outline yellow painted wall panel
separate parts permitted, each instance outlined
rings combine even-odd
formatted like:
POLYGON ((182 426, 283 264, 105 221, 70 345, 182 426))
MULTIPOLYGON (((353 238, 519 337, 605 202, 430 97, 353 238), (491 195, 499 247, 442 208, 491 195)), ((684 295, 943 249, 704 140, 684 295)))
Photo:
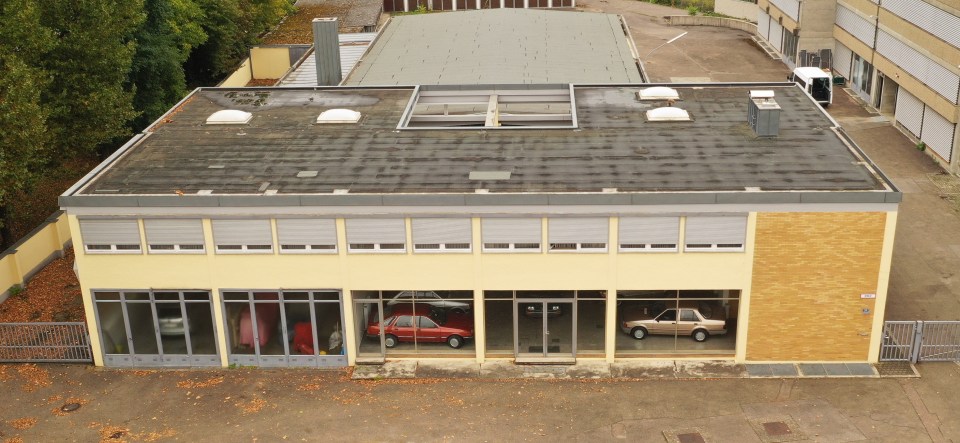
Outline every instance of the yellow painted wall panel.
POLYGON ((746 356, 749 361, 868 361, 874 320, 875 300, 861 298, 861 294, 878 292, 887 213, 762 213, 757 219, 746 356), (862 309, 870 309, 870 314, 863 314, 862 309))

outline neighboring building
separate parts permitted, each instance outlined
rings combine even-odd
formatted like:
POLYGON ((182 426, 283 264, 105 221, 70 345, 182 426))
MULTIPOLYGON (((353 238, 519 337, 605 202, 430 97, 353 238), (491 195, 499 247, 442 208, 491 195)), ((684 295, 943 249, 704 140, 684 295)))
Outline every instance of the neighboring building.
POLYGON ((790 67, 819 65, 824 57, 829 64, 829 54, 834 45, 832 19, 836 2, 835 0, 758 0, 758 34, 782 55, 782 60, 790 67), (818 63, 811 64, 811 60, 818 63))
POLYGON ((198 89, 60 197, 69 217, 96 364, 112 366, 337 366, 399 358, 513 359, 523 363, 691 357, 748 362, 877 362, 900 194, 812 99, 795 86, 758 84, 676 86, 674 91, 655 85, 552 85, 198 89), (748 99, 751 90, 772 90, 775 99, 748 99), (693 323, 710 324, 707 338, 693 323))
MULTIPOLYGON (((928 153, 951 173, 960 171, 958 122, 960 91, 960 1, 843 0, 835 3, 835 11, 808 7, 809 1, 800 2, 802 26, 794 33, 789 17, 784 19, 784 42, 792 32, 801 42, 812 33, 820 42, 822 33, 820 29, 810 30, 814 25, 830 24, 835 42, 832 65, 834 71, 846 78, 851 89, 879 112, 895 120, 898 126, 918 143, 923 142, 928 153)), ((760 34, 775 46, 779 39, 774 20, 770 20, 768 35, 763 31, 766 14, 766 0, 760 0, 759 5, 760 34)), ((792 6, 779 9, 779 4, 796 0, 770 0, 771 17, 783 10, 794 10, 792 6)))
POLYGON ((383 0, 383 8, 385 12, 408 12, 416 10, 421 6, 430 11, 451 11, 499 9, 530 8, 560 8, 571 9, 576 7, 576 0, 383 0))

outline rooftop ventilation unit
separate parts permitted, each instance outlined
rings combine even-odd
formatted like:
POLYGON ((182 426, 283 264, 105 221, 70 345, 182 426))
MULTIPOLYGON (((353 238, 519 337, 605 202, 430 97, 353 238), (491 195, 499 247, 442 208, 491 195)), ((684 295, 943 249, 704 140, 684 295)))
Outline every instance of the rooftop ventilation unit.
POLYGON ((690 121, 691 119, 687 111, 679 108, 671 107, 661 107, 646 111, 646 117, 648 121, 690 121))
POLYGON ((640 100, 679 100, 679 95, 678 91, 672 88, 659 86, 660 87, 652 87, 644 89, 638 92, 637 95, 640 100))
POLYGON ((359 112, 347 109, 330 109, 321 113, 317 118, 316 123, 321 124, 338 124, 357 123, 361 117, 361 113, 359 112))
POLYGON ((222 125, 236 124, 235 125, 248 123, 252 118, 252 114, 248 112, 237 110, 220 110, 210 115, 206 120, 206 124, 224 124, 222 125))
POLYGON ((769 90, 760 90, 756 91, 750 91, 748 105, 748 123, 758 137, 774 137, 779 135, 779 123, 781 108, 774 99, 774 92, 769 90))

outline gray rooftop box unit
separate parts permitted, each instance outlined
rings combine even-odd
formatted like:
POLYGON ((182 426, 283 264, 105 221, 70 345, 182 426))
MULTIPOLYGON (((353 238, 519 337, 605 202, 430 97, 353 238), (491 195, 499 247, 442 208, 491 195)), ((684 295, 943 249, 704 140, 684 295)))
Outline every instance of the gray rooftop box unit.
POLYGON ((774 92, 771 90, 756 90, 750 92, 750 97, 748 103, 748 121, 751 128, 756 133, 758 137, 774 137, 779 135, 779 125, 781 108, 774 99, 774 92))

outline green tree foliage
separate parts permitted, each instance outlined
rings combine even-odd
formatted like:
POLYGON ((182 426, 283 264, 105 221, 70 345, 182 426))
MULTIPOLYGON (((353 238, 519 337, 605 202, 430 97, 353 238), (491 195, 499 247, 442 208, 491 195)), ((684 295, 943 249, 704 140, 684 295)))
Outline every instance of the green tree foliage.
POLYGON ((130 82, 135 86, 134 107, 141 114, 133 121, 133 129, 137 131, 141 130, 165 112, 187 93, 184 64, 194 48, 204 42, 208 38, 200 24, 204 13, 193 0, 145 0, 146 19, 135 35, 137 46, 133 59, 130 74, 130 82))
POLYGON ((205 14, 202 26, 208 37, 207 41, 198 47, 190 56, 186 64, 188 83, 195 85, 213 85, 233 71, 248 54, 249 47, 258 43, 260 35, 274 27, 289 12, 293 10, 291 0, 195 0, 205 14))
POLYGON ((34 0, 41 12, 41 25, 54 33, 55 41, 54 49, 33 61, 50 75, 51 81, 41 95, 41 100, 50 113, 49 128, 54 144, 62 155, 90 155, 105 145, 129 134, 128 124, 137 114, 132 105, 133 93, 127 80, 135 47, 133 36, 143 18, 143 0, 34 0))
POLYGON ((10 237, 6 224, 8 201, 15 194, 29 189, 41 174, 50 154, 49 140, 46 124, 48 113, 40 102, 40 92, 47 86, 49 79, 43 70, 28 65, 24 60, 47 51, 53 46, 53 35, 42 28, 39 24, 40 17, 38 7, 30 0, 3 0, 0 4, 0 240, 10 237))

